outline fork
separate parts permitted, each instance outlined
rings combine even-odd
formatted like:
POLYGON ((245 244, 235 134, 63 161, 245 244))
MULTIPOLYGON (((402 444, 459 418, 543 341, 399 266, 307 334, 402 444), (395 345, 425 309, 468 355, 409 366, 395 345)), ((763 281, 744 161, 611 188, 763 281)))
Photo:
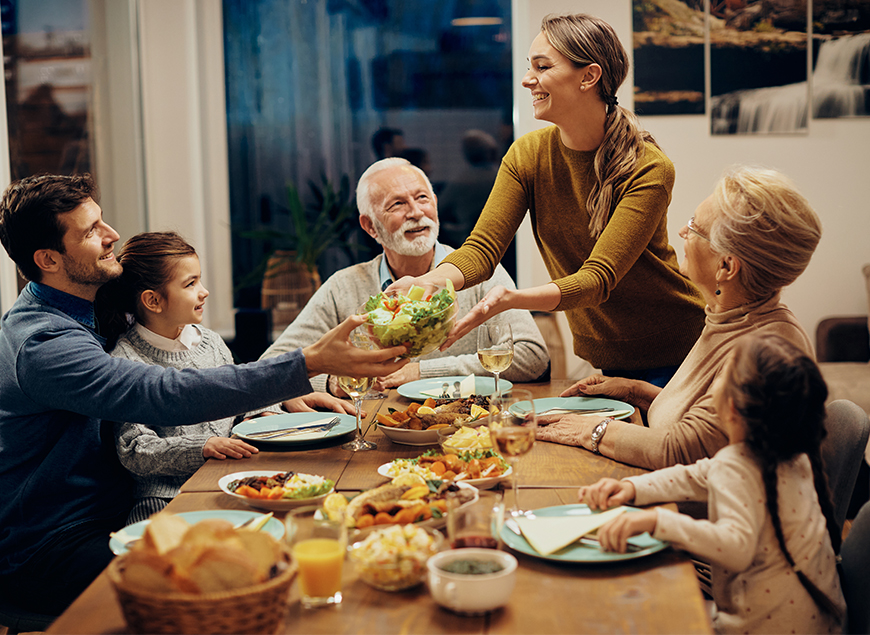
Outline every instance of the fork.
POLYGON ((246 434, 244 436, 254 439, 261 440, 265 440, 297 434, 315 432, 325 432, 330 430, 340 422, 340 418, 337 416, 326 423, 275 430, 246 434))

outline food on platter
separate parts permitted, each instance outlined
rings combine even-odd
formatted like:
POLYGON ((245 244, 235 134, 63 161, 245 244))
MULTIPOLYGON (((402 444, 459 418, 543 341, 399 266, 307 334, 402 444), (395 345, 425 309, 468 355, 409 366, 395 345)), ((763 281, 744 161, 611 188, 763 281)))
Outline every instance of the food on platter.
MULTIPOLYGON (((350 528, 363 529, 376 525, 406 524, 443 518, 447 510, 446 496, 450 493, 456 493, 461 504, 473 499, 476 495, 477 489, 467 486, 461 487, 454 483, 440 480, 429 480, 421 484, 400 484, 390 483, 361 493, 350 500, 344 510, 346 521, 350 528)), ((325 507, 326 513, 334 518, 329 509, 325 507)))
POLYGON ((375 588, 391 591, 407 589, 422 582, 426 573, 426 561, 441 549, 443 538, 437 530, 427 530, 409 523, 404 525, 393 525, 377 529, 352 546, 350 556, 361 579, 375 588))
POLYGON ((156 593, 204 593, 221 592, 259 584, 276 576, 288 566, 284 551, 278 541, 270 534, 243 528, 237 530, 229 521, 218 519, 203 520, 192 525, 182 518, 164 511, 152 516, 140 540, 131 545, 120 574, 123 581, 141 590, 156 593))
POLYGON ((466 399, 450 400, 437 400, 433 398, 427 399, 421 404, 415 402, 409 405, 404 412, 389 408, 387 414, 377 414, 377 422, 385 427, 418 430, 432 430, 452 426, 473 424, 486 418, 490 413, 489 398, 482 396, 474 395, 466 399))
POLYGON ((232 481, 227 485, 227 489, 233 493, 250 498, 264 500, 281 500, 286 499, 295 500, 311 498, 321 496, 332 490, 335 482, 321 476, 291 472, 276 473, 270 476, 251 476, 232 481))
MULTIPOLYGON (((492 443, 488 426, 483 425, 476 427, 469 427, 465 426, 461 427, 454 433, 441 435, 440 442, 442 449, 445 453, 455 453, 485 449, 492 449, 492 443)), ((450 430, 444 430, 446 434, 450 430)))
POLYGON ((426 452, 419 457, 408 459, 396 459, 392 461, 386 475, 393 477, 398 477, 404 474, 415 474, 426 480, 439 479, 450 481, 458 481, 497 477, 502 475, 508 470, 509 466, 493 449, 489 448, 451 453, 444 453, 433 449, 426 452))
POLYGON ((362 311, 368 315, 363 331, 379 348, 385 348, 403 345, 409 349, 402 357, 416 357, 433 351, 445 341, 454 324, 456 312, 455 293, 451 280, 446 280, 447 286, 428 296, 422 287, 412 286, 407 295, 379 293, 373 296, 363 305, 362 311))

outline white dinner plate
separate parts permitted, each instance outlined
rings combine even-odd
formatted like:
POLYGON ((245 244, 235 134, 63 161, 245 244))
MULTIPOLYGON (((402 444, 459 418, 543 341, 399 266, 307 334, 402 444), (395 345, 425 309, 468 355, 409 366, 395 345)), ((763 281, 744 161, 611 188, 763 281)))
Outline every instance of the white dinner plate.
MULTIPOLYGON (((549 555, 543 555, 533 548, 524 537, 516 534, 507 525, 502 528, 501 536, 507 546, 526 555, 553 561, 590 563, 603 563, 616 562, 644 557, 658 552, 668 547, 669 543, 658 540, 647 533, 631 537, 628 542, 641 549, 622 554, 620 553, 603 551, 597 546, 575 542, 549 555)), ((533 510, 535 515, 542 517, 585 516, 597 513, 584 504, 571 504, 533 510)), ((629 507, 627 512, 636 512, 641 510, 629 507)))
POLYGON ((282 499, 268 500, 251 498, 232 492, 228 487, 231 482, 248 477, 271 476, 280 472, 275 470, 261 470, 240 472, 227 475, 218 480, 218 486, 224 493, 250 506, 271 511, 285 511, 299 506, 319 504, 327 496, 334 491, 334 487, 324 494, 314 497, 299 499, 282 499))
POLYGON ((327 439, 331 439, 354 431, 356 427, 356 420, 354 415, 342 414, 331 412, 297 412, 258 417, 238 424, 233 428, 233 433, 248 442, 273 445, 306 445, 320 442, 327 439), (339 423, 329 431, 323 432, 300 433, 293 436, 280 438, 274 440, 253 438, 245 435, 310 425, 320 422, 326 423, 337 416, 341 419, 339 423))
MULTIPOLYGON (((547 410, 558 409, 564 409, 568 410, 581 409, 594 410, 608 408, 614 409, 612 414, 606 412, 600 413, 595 412, 591 413, 602 418, 611 417, 618 419, 623 419, 631 416, 635 410, 634 406, 625 402, 605 398, 572 396, 574 397, 564 397, 542 398, 533 400, 535 412, 539 415, 547 410)), ((509 410, 514 416, 520 417, 528 409, 529 405, 527 401, 521 401, 512 404, 509 410)), ((573 413, 569 412, 560 414, 585 414, 579 410, 573 413)))
MULTIPOLYGON (((509 479, 512 474, 512 467, 508 466, 508 469, 501 475, 493 477, 474 479, 464 479, 460 481, 455 481, 457 484, 464 483, 475 487, 479 489, 489 489, 493 487, 498 483, 504 480, 509 479)), ((391 462, 380 465, 377 473, 389 479, 395 478, 389 474, 391 462)))
MULTIPOLYGON (((191 524, 208 519, 223 519, 235 525, 243 523, 255 517, 261 517, 265 515, 257 512, 240 510, 205 510, 199 511, 178 513, 177 515, 191 524)), ((145 520, 127 526, 110 537, 109 544, 110 548, 114 554, 120 555, 129 551, 125 545, 128 541, 141 538, 150 520, 145 520)), ((270 534, 278 540, 282 539, 285 531, 283 523, 275 518, 270 518, 260 530, 270 534)))
MULTIPOLYGON (((466 376, 451 376, 446 377, 423 379, 400 385, 397 390, 400 395, 413 400, 424 400, 433 396, 420 391, 435 391, 440 394, 444 384, 448 384, 448 394, 452 396, 455 383, 464 380, 466 376)), ((488 396, 495 392, 495 377, 475 376, 475 394, 484 396, 488 396)), ((500 377, 499 382, 499 390, 503 392, 511 389, 514 384, 500 377)))

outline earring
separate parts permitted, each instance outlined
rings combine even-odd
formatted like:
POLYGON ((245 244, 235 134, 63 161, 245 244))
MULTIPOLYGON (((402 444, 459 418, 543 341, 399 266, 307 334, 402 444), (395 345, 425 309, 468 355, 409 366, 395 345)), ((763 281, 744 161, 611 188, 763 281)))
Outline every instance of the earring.
POLYGON ((719 284, 717 281, 717 288, 714 294, 718 296, 721 295, 721 289, 719 289, 719 284))

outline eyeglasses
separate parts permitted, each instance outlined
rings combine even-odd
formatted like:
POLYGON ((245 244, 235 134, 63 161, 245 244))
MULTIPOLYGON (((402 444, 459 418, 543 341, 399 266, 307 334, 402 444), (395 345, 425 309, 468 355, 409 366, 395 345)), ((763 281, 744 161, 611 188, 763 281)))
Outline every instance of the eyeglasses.
POLYGON ((704 240, 710 242, 709 238, 698 231, 695 227, 694 220, 694 215, 688 221, 687 226, 688 230, 704 240))

